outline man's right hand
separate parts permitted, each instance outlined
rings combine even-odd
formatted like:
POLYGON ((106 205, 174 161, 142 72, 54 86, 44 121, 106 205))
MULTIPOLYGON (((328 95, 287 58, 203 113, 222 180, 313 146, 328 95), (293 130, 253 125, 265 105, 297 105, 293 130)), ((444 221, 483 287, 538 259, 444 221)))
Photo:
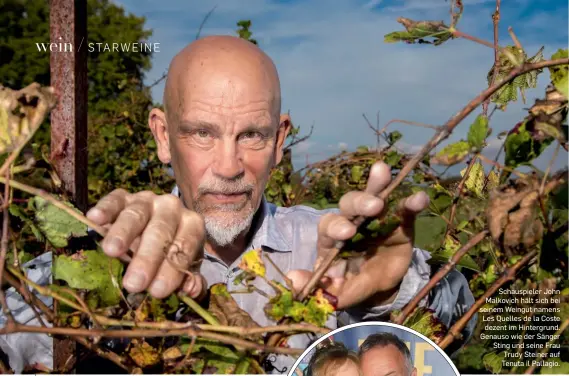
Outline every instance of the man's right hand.
POLYGON ((148 191, 131 194, 122 189, 117 189, 101 199, 87 214, 87 218, 101 226, 107 228, 108 232, 102 243, 103 250, 109 256, 128 260, 127 252, 130 247, 134 253, 123 279, 123 288, 132 293, 141 292, 147 289, 154 298, 163 298, 168 296, 184 283, 183 290, 192 297, 198 299, 204 295, 208 284, 199 273, 199 265, 203 257, 203 248, 205 236, 205 227, 203 219, 200 215, 185 208, 181 200, 172 194, 158 195, 148 191))

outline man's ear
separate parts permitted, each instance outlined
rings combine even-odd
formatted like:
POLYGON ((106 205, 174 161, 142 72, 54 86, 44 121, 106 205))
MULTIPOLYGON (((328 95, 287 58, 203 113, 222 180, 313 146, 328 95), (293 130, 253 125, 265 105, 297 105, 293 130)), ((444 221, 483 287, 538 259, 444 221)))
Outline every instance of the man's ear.
POLYGON ((410 376, 417 376, 417 369, 416 367, 412 369, 414 370, 412 371, 410 376))
POLYGON ((276 149, 275 162, 275 166, 281 162, 283 155, 283 149, 285 141, 292 127, 291 117, 287 114, 281 114, 279 122, 279 127, 277 133, 276 149))
POLYGON ((159 158, 162 163, 167 164, 171 162, 171 156, 169 144, 169 137, 167 121, 164 112, 157 108, 153 108, 149 114, 149 125, 156 142, 157 148, 157 153, 159 158))

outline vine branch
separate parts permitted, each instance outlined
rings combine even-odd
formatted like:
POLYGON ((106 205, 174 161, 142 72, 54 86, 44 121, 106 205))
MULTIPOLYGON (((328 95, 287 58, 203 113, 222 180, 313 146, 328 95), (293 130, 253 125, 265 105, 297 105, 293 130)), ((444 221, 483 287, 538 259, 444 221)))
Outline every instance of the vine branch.
POLYGON ((441 267, 438 271, 420 291, 413 298, 396 318, 393 322, 401 325, 405 320, 415 309, 423 298, 427 296, 430 291, 435 287, 437 283, 445 277, 456 265, 461 259, 465 255, 474 247, 484 239, 488 233, 488 230, 483 230, 474 236, 452 256, 448 263, 441 267))
POLYGON ((456 339, 461 338, 461 333, 463 329, 474 315, 478 312, 479 308, 486 303, 486 299, 492 296, 501 286, 515 278, 517 271, 532 260, 537 254, 537 250, 533 250, 525 255, 525 256, 512 266, 506 269, 501 277, 494 282, 490 287, 458 321, 450 328, 448 334, 436 344, 443 349, 447 347, 456 339))
MULTIPOLYGON (((548 60, 535 63, 523 63, 512 70, 505 79, 489 87, 471 101, 461 110, 447 121, 435 134, 427 144, 406 163, 392 182, 380 193, 379 197, 385 201, 393 191, 405 178, 421 161, 426 155, 450 135, 456 126, 478 107, 482 103, 510 81, 521 75, 531 71, 553 66, 565 64, 569 64, 569 58, 560 58, 562 59, 548 60)), ((309 295, 339 254, 344 245, 344 242, 337 242, 335 248, 331 250, 325 258, 320 266, 314 273, 311 278, 301 291, 297 298, 302 299, 309 295)), ((352 222, 358 227, 365 221, 364 217, 358 216, 352 222)))

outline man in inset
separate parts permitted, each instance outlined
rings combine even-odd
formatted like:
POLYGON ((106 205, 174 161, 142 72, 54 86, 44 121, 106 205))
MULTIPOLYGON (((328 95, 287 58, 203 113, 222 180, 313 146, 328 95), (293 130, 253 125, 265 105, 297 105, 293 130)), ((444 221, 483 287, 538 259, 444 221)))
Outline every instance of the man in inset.
POLYGON ((416 376, 417 370, 414 366, 410 351, 404 342, 395 335, 390 333, 378 333, 368 336, 359 349, 360 365, 364 376, 416 376))

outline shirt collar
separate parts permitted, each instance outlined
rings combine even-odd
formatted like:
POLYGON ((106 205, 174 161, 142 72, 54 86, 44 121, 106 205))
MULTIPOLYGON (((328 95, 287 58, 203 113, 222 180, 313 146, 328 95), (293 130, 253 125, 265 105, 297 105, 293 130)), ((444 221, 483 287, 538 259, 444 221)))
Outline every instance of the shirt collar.
MULTIPOLYGON (((278 209, 275 205, 269 203, 263 194, 259 208, 253 220, 252 226, 254 233, 251 243, 252 246, 257 248, 261 247, 265 248, 266 247, 277 252, 291 252, 292 250, 290 243, 280 230, 276 220, 275 215, 278 209)), ((181 198, 181 193, 177 185, 173 189, 172 194, 181 198)))

